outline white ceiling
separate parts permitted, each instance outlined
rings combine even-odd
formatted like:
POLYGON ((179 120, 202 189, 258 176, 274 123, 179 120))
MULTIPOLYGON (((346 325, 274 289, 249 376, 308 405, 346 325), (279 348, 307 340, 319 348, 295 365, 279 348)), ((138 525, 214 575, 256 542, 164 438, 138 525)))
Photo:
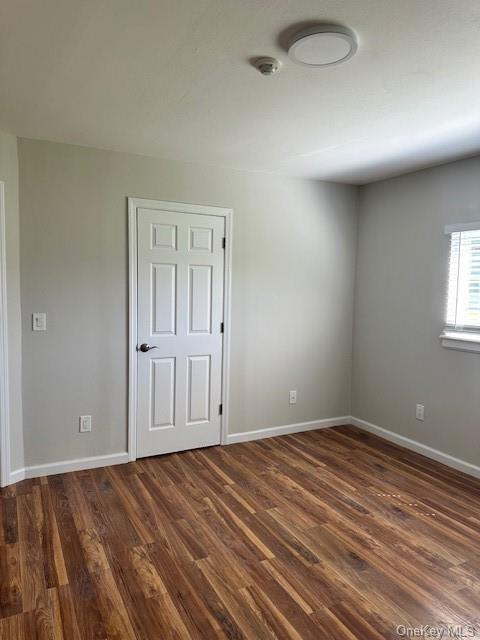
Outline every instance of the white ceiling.
POLYGON ((2 0, 0 7, 0 128, 25 136, 175 159, 355 183, 362 183, 480 151, 480 1, 471 0, 2 0), (284 50, 285 32, 292 25, 318 21, 337 22, 351 27, 359 36, 358 54, 345 65, 323 69, 310 69, 292 64, 284 50), (273 77, 262 77, 249 63, 250 57, 271 54, 284 62, 281 71, 273 77))

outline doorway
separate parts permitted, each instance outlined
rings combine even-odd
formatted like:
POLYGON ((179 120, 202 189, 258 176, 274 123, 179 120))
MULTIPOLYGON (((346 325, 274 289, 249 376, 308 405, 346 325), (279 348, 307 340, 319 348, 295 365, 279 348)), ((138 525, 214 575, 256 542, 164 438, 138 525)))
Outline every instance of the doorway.
POLYGON ((130 198, 129 203, 130 233, 130 376, 129 447, 130 459, 219 444, 225 440, 228 396, 228 357, 231 225, 231 209, 130 198))

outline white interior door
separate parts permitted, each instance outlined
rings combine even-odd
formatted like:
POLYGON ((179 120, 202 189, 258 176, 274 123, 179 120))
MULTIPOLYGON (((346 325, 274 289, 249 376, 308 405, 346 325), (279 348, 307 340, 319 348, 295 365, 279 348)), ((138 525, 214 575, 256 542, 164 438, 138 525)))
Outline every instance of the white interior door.
POLYGON ((223 321, 224 249, 225 219, 219 216, 166 211, 148 208, 137 208, 138 307, 137 312, 138 341, 137 350, 137 456, 141 457, 219 444, 221 429, 223 321))

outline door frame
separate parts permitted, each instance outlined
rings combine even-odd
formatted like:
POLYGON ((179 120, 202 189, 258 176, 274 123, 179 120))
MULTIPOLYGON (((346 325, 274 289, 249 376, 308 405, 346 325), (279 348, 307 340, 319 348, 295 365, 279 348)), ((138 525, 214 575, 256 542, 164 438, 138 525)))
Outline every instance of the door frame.
POLYGON ((233 209, 220 207, 128 197, 129 275, 129 352, 128 401, 128 457, 130 462, 136 460, 137 448, 137 350, 137 306, 138 302, 137 283, 138 272, 137 265, 137 209, 142 208, 180 213, 205 215, 223 217, 225 221, 224 287, 223 311, 224 323, 222 365, 222 408, 220 441, 222 445, 227 443, 229 413, 230 336, 231 300, 232 242, 233 209))
POLYGON ((8 343, 7 308, 7 289, 6 238, 5 183, 0 181, 0 447, 0 483, 2 487, 8 486, 10 482, 10 423, 9 390, 8 343))

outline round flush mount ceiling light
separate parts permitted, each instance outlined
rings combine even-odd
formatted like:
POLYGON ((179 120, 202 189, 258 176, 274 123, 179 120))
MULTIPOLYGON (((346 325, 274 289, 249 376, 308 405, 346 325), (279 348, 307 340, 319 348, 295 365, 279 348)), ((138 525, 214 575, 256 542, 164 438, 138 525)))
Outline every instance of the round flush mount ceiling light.
POLYGON ((288 51, 289 57, 297 64, 314 67, 325 67, 345 62, 353 56, 357 50, 357 42, 354 33, 347 28, 337 25, 316 25, 296 34, 289 46, 288 51))

